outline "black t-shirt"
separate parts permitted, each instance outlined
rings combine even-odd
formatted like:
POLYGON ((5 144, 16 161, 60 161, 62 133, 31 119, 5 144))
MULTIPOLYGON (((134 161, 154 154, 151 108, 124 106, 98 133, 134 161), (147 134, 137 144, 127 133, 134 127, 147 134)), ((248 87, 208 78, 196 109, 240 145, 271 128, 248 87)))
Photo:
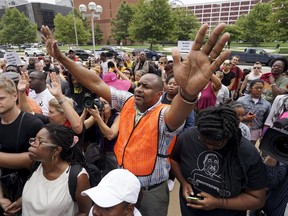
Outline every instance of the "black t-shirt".
POLYGON ((235 78, 235 74, 234 73, 230 71, 230 72, 226 74, 224 73, 223 72, 224 76, 223 79, 221 81, 222 84, 226 86, 229 86, 231 82, 232 79, 235 78))
MULTIPOLYGON (((201 142, 198 138, 198 128, 193 128, 187 130, 179 136, 172 152, 171 158, 179 163, 180 165, 181 172, 184 177, 191 185, 195 194, 203 191, 217 197, 235 197, 245 190, 245 189, 256 190, 262 189, 267 187, 267 176, 264 164, 256 148, 247 140, 243 138, 239 149, 239 155, 248 179, 247 184, 246 185, 245 180, 238 162, 231 165, 234 182, 224 183, 224 187, 222 187, 222 180, 221 176, 223 163, 227 149, 225 147, 219 150, 210 150, 204 145, 201 142)), ((191 213, 191 215, 207 215, 207 214, 215 216, 230 215, 243 215, 246 211, 240 211, 220 209, 211 210, 211 211, 198 210, 187 207, 191 213)))
MULTIPOLYGON (((16 119, 16 120, 9 124, 2 124, 0 121, 0 148, 1 152, 14 153, 16 153, 27 152, 30 145, 29 142, 29 138, 33 137, 37 136, 36 135, 43 126, 43 124, 38 118, 33 115, 29 113, 24 114, 20 129, 19 126, 23 112, 21 112, 17 118, 16 119), (19 132, 19 137, 18 135, 19 132), (18 144, 17 142, 18 139, 18 144)), ((2 169, 2 176, 3 176, 10 173, 15 172, 15 170, 7 169, 2 169)), ((23 170, 22 168, 19 172, 21 173, 23 170)))

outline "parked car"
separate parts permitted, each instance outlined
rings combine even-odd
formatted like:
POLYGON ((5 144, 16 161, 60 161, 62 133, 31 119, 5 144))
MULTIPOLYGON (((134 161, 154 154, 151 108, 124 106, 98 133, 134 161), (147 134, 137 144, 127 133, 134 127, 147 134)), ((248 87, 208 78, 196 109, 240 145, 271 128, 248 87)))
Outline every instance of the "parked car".
POLYGON ((121 50, 116 47, 110 46, 106 46, 104 47, 103 47, 99 50, 95 50, 98 51, 100 52, 98 53, 104 52, 108 52, 112 54, 113 54, 113 56, 121 55, 122 57, 125 53, 125 51, 121 50))
POLYGON ((32 47, 31 44, 22 44, 21 46, 20 44, 20 49, 32 48, 30 47, 32 47))
POLYGON ((254 63, 258 61, 262 64, 269 66, 271 62, 274 58, 280 57, 280 55, 273 54, 267 53, 264 49, 260 48, 246 48, 245 47, 244 52, 235 51, 231 51, 230 57, 237 56, 241 57, 240 58, 240 62, 254 63))
POLYGON ((7 45, 0 45, 0 49, 3 50, 8 50, 9 46, 7 45))
POLYGON ((0 59, 3 59, 5 54, 6 53, 2 51, 4 50, 0 50, 0 59))
POLYGON ((164 53, 154 51, 149 49, 143 48, 137 48, 139 49, 134 49, 132 52, 133 57, 134 55, 135 57, 136 53, 145 52, 146 54, 146 58, 149 59, 153 60, 154 61, 158 61, 159 59, 160 58, 166 55, 162 54, 164 53))
POLYGON ((45 56, 45 53, 43 51, 36 48, 26 48, 24 51, 24 52, 27 57, 30 56, 34 56, 36 57, 41 56, 45 56))
MULTIPOLYGON (((75 53, 75 55, 79 57, 82 61, 87 61, 89 57, 93 57, 93 54, 92 53, 85 50, 79 49, 73 49, 75 53)), ((66 55, 68 54, 67 52, 66 55)))

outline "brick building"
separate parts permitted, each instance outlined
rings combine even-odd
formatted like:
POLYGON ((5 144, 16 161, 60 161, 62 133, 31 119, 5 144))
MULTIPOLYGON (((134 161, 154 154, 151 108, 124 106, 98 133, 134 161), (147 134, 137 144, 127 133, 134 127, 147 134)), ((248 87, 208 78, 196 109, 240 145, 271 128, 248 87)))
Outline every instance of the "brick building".
MULTIPOLYGON (((117 14, 118 8, 122 2, 126 2, 128 4, 134 4, 138 2, 138 0, 124 0, 126 1, 120 0, 96 0, 94 1, 98 6, 98 4, 102 6, 103 10, 102 15, 101 13, 100 18, 99 20, 96 16, 94 19, 94 25, 98 22, 100 23, 100 27, 102 32, 103 32, 103 39, 102 43, 106 44, 108 40, 108 38, 111 43, 115 43, 115 42, 111 36, 111 19, 115 18, 117 14)), ((88 16, 92 13, 88 10, 88 5, 91 0, 74 0, 74 5, 77 10, 80 4, 85 4, 87 7, 86 17, 87 16, 89 22, 91 22, 91 20, 88 16)))
POLYGON ((210 27, 209 31, 218 24, 222 22, 229 24, 234 24, 241 15, 248 14, 253 7, 258 3, 270 2, 268 0, 224 0, 220 2, 206 1, 202 1, 202 3, 193 3, 185 5, 178 4, 178 7, 183 7, 187 10, 192 11, 196 16, 201 24, 208 23, 210 27))

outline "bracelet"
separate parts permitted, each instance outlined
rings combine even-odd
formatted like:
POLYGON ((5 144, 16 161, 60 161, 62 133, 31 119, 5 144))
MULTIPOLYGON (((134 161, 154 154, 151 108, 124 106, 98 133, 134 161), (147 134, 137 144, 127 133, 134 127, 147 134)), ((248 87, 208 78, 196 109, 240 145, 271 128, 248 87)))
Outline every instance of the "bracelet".
POLYGON ((201 95, 201 92, 199 93, 198 94, 195 98, 192 99, 194 100, 189 100, 183 96, 182 92, 182 88, 179 88, 179 92, 181 97, 184 103, 185 102, 187 104, 191 105, 195 105, 198 101, 201 95))
POLYGON ((269 85, 272 87, 277 85, 275 84, 277 83, 273 83, 269 85))
POLYGON ((65 96, 64 98, 59 101, 58 101, 61 106, 67 99, 65 96))

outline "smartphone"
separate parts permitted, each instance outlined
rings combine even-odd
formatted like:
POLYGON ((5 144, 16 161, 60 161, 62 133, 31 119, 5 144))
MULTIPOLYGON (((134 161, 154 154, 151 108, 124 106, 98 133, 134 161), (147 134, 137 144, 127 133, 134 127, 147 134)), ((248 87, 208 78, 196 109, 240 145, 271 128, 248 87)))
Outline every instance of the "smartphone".
POLYGON ((187 199, 192 200, 202 200, 205 198, 201 196, 191 195, 192 196, 187 196, 187 199))

